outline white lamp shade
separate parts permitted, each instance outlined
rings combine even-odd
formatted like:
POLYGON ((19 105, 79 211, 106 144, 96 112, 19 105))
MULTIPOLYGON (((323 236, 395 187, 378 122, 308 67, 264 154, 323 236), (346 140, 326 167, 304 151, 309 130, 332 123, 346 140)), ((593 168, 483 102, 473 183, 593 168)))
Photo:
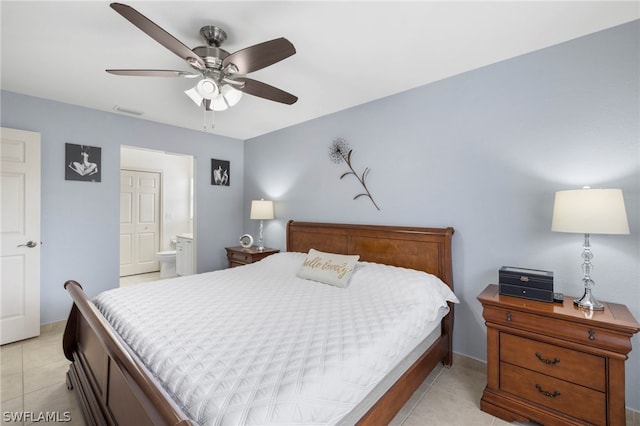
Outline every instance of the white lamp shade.
POLYGON ((629 234, 629 229, 622 191, 618 189, 581 189, 556 192, 554 206, 552 224, 552 231, 561 232, 593 234, 629 234))
POLYGON ((212 102, 212 107, 214 111, 223 111, 227 109, 228 105, 225 101, 224 97, 222 95, 218 95, 212 102))
POLYGON ((197 91, 195 86, 192 88, 185 91, 185 92, 194 103, 199 106, 202 104, 203 98, 197 91))
POLYGON ((219 91, 218 87, 215 82, 215 81, 209 78, 205 78, 197 83, 196 88, 197 93, 203 98, 209 100, 213 99, 218 95, 219 91))
POLYGON ((274 219, 274 213, 273 202, 268 200, 253 200, 251 207, 250 219, 274 219))
POLYGON ((240 100, 242 96, 242 91, 236 89, 229 84, 223 86, 221 90, 221 94, 225 99, 229 106, 235 106, 240 100))
MULTIPOLYGON (((185 91, 185 92, 192 100, 198 106, 202 105, 203 99, 210 100, 214 100, 218 98, 219 93, 219 89, 215 81, 209 78, 205 78, 200 81, 192 88, 185 91)), ((206 105, 210 111, 210 103, 206 105)))
POLYGON ((229 84, 222 85, 222 87, 218 96, 213 99, 213 109, 216 111, 223 111, 230 107, 235 106, 240 100, 242 96, 242 92, 236 89, 229 84))

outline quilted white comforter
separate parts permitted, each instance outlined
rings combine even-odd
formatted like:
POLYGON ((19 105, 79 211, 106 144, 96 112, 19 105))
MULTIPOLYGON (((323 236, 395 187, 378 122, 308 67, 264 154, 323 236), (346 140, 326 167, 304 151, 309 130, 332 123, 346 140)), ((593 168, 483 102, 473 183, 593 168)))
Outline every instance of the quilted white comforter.
POLYGON ((340 288, 295 277, 306 255, 301 253, 280 253, 253 264, 242 267, 111 290, 98 295, 93 302, 192 420, 203 425, 328 425, 338 423, 431 329, 447 310, 447 301, 458 302, 456 296, 438 278, 421 272, 359 261, 347 288, 340 288))

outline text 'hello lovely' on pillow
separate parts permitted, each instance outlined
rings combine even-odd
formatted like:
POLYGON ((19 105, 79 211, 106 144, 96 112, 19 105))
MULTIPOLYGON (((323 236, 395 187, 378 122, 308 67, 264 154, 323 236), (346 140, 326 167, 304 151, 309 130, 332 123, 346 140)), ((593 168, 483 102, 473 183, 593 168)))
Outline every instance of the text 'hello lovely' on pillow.
POLYGON ((322 252, 311 248, 298 273, 297 276, 301 278, 313 280, 343 288, 347 286, 351 275, 360 255, 345 255, 322 252))

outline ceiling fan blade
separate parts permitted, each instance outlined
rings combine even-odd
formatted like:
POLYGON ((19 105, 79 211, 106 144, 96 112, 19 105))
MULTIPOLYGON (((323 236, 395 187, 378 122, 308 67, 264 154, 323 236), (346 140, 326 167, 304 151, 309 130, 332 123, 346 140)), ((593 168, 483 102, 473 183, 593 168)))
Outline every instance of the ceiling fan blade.
POLYGON ((245 84, 240 90, 245 93, 266 99, 290 105, 295 103, 299 98, 287 92, 259 81, 244 77, 234 79, 245 84))
POLYGON ((160 77, 175 77, 194 78, 200 76, 200 74, 192 73, 183 71, 173 70, 157 70, 135 69, 107 69, 106 72, 116 75, 131 76, 137 76, 160 77))
POLYGON ((198 56, 188 47, 152 21, 147 18, 135 9, 127 5, 119 3, 111 3, 109 6, 122 16, 163 46, 186 61, 193 66, 199 69, 205 69, 206 66, 203 60, 198 56))
POLYGON ((254 45, 238 51, 230 55, 223 60, 223 67, 233 64, 238 69, 238 73, 245 74, 256 71, 263 68, 278 62, 296 53, 295 48, 292 43, 285 38, 279 38, 273 40, 254 45))

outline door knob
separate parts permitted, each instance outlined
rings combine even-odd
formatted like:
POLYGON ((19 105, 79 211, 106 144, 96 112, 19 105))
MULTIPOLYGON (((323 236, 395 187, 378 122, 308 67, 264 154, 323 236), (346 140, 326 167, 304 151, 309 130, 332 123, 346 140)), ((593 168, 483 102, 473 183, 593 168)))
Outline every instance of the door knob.
POLYGON ((28 241, 27 243, 18 245, 17 247, 21 247, 25 246, 29 248, 33 248, 37 246, 37 243, 33 241, 28 241))

